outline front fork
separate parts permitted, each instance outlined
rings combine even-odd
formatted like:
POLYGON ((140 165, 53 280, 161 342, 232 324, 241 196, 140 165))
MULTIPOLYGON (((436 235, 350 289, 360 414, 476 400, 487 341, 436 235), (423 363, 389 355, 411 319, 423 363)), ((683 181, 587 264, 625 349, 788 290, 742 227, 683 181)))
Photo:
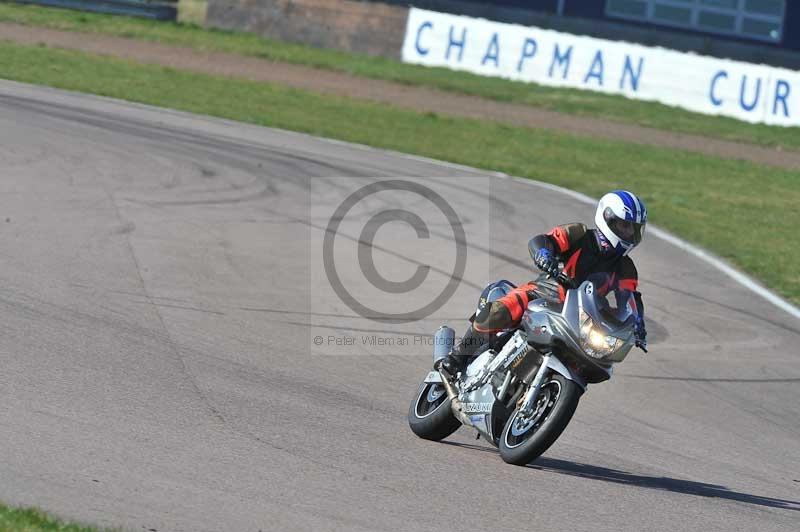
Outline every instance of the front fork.
POLYGON ((549 368, 549 362, 552 356, 552 353, 548 353, 543 355, 541 363, 535 377, 523 398, 522 403, 519 409, 523 414, 528 414, 540 392, 545 376, 549 368))

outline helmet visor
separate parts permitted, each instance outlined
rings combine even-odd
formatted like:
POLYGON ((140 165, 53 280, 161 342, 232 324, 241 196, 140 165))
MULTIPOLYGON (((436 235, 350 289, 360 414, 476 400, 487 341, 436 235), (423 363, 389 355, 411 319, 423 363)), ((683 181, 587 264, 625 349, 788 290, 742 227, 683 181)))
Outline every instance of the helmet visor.
POLYGON ((609 208, 604 211, 604 218, 609 227, 620 240, 630 243, 637 246, 641 241, 645 223, 637 223, 632 221, 621 219, 614 215, 613 211, 609 208))

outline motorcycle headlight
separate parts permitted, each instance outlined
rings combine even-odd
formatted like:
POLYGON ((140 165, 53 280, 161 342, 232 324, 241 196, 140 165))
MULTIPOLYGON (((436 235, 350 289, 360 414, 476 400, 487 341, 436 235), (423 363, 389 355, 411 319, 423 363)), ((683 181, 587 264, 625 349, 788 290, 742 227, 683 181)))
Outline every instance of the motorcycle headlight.
POLYGON ((594 324, 593 320, 581 309, 580 316, 581 325, 580 329, 581 347, 588 355, 594 358, 604 358, 614 353, 624 342, 620 339, 606 334, 594 324))

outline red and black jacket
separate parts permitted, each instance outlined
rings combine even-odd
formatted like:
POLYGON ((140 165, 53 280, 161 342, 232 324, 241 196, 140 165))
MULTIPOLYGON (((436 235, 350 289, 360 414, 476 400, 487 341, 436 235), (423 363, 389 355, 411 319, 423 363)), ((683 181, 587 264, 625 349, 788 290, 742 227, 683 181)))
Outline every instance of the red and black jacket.
MULTIPOLYGON (((634 292, 638 311, 643 316, 643 306, 638 291, 638 273, 632 259, 627 256, 620 256, 598 236, 595 229, 588 229, 584 224, 574 223, 555 227, 546 234, 538 235, 529 241, 529 250, 532 258, 540 248, 550 249, 563 265, 563 271, 578 284, 582 282, 595 273, 608 273, 608 283, 600 289, 601 293, 606 293, 612 290, 626 290, 634 292)), ((482 307, 476 315, 472 325, 478 332, 491 332, 505 329, 520 319, 530 300, 543 290, 534 281, 518 287, 496 301, 482 307)), ((559 300, 563 301, 565 297, 565 289, 559 285, 557 288, 559 300)))

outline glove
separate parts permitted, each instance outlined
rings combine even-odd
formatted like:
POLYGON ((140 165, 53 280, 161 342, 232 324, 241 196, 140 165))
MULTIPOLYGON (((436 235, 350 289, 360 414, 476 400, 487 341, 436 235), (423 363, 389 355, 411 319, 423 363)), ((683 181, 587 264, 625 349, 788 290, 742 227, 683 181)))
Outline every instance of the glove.
POLYGON ((550 273, 558 267, 558 262, 552 251, 546 248, 541 248, 535 253, 534 261, 537 267, 544 272, 550 273))
POLYGON ((641 315, 637 317, 634 329, 635 343, 636 347, 640 348, 647 354, 647 343, 646 338, 647 334, 644 323, 644 319, 641 315))

